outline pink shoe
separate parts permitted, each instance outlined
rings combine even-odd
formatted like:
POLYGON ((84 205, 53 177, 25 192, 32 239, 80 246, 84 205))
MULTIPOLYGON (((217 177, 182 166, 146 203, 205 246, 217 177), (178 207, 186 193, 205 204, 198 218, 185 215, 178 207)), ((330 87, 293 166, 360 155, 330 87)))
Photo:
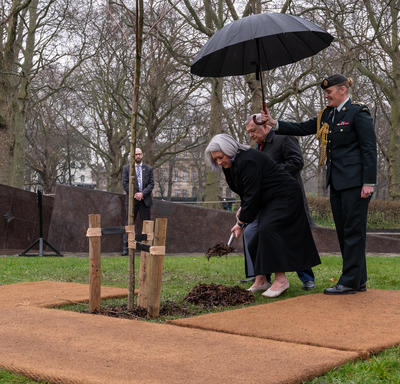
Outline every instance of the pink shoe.
POLYGON ((281 289, 277 290, 273 290, 269 289, 262 293, 262 296, 272 298, 278 297, 279 296, 289 288, 289 281, 287 281, 281 289))
POLYGON ((272 285, 268 282, 266 282, 266 283, 260 286, 253 286, 246 290, 254 293, 261 292, 267 290, 272 285))

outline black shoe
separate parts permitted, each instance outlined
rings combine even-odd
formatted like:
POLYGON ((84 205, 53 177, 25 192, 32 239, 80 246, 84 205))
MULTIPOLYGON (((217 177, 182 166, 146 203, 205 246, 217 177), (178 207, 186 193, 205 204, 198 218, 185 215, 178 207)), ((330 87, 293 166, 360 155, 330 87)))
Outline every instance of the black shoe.
POLYGON ((366 284, 367 283, 362 283, 364 284, 361 284, 359 289, 358 290, 359 292, 363 292, 367 291, 366 284))
POLYGON ((313 280, 309 280, 311 281, 307 281, 303 283, 303 285, 302 289, 304 290, 308 290, 315 289, 316 287, 316 286, 313 280))
POLYGON ((338 295, 343 294, 355 294, 357 291, 354 289, 350 287, 347 287, 343 285, 339 284, 338 284, 333 287, 329 288, 328 288, 324 290, 324 294, 338 295))
POLYGON ((124 251, 120 254, 123 256, 127 256, 128 254, 128 250, 122 250, 124 251))
POLYGON ((254 282, 255 281, 255 277, 250 277, 252 278, 245 279, 240 281, 240 283, 254 282))

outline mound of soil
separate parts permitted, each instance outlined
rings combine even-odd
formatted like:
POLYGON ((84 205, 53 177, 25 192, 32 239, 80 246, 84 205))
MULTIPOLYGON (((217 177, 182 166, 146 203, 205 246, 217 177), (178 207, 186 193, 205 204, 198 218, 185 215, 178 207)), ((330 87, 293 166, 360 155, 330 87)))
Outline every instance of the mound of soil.
POLYGON ((184 300, 192 304, 206 306, 204 307, 219 306, 233 306, 243 304, 248 304, 254 302, 254 297, 252 293, 239 286, 235 286, 231 287, 222 285, 210 284, 200 284, 192 289, 185 298, 184 300))
MULTIPOLYGON (((99 314, 107 316, 121 318, 130 319, 147 318, 147 311, 145 308, 135 305, 132 310, 128 310, 127 306, 126 304, 119 306, 101 308, 99 314)), ((176 303, 172 301, 166 301, 160 308, 160 316, 170 316, 179 315, 186 316, 195 314, 183 305, 176 303)))
POLYGON ((208 249, 207 253, 206 254, 208 260, 213 256, 221 256, 226 255, 234 251, 234 248, 227 245, 228 244, 223 243, 219 243, 214 246, 208 249))

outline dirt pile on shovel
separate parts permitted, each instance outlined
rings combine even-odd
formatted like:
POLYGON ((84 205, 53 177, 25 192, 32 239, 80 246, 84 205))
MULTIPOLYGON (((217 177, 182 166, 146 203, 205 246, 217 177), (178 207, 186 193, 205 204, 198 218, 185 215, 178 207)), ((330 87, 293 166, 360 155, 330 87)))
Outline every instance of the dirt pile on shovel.
POLYGON ((208 249, 207 253, 206 254, 208 260, 213 256, 221 256, 226 255, 234 251, 234 248, 227 245, 228 244, 223 243, 219 243, 214 246, 208 249))
POLYGON ((243 304, 248 304, 254 302, 254 297, 252 293, 239 286, 235 286, 231 287, 222 285, 210 284, 200 284, 192 289, 187 295, 184 300, 195 305, 201 305, 205 307, 220 306, 233 306, 243 304))

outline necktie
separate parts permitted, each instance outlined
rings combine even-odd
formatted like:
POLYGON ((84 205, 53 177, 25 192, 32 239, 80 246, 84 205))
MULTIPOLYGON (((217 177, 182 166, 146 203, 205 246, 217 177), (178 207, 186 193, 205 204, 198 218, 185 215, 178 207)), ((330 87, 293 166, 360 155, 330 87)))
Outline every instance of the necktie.
POLYGON ((140 165, 136 165, 136 176, 137 176, 139 192, 143 191, 142 190, 142 169, 140 165))

